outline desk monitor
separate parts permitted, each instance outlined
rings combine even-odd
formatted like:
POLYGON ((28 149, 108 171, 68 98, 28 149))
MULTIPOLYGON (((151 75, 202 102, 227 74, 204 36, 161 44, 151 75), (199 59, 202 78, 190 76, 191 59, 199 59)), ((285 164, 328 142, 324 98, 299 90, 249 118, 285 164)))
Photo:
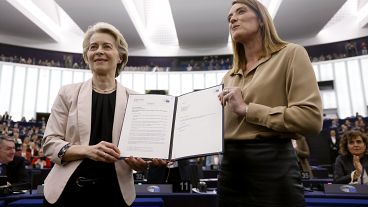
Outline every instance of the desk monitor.
POLYGON ((324 184, 324 190, 326 194, 364 194, 368 195, 368 187, 367 185, 355 184, 354 185, 348 184, 324 184))

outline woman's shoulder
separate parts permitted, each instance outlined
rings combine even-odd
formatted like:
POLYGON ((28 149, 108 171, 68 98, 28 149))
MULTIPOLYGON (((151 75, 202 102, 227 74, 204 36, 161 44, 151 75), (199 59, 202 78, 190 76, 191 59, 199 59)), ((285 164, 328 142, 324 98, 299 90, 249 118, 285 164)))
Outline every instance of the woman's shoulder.
POLYGON ((139 94, 139 93, 131 89, 124 87, 128 94, 139 94))
POLYGON ((61 88, 61 90, 67 90, 65 91, 76 90, 74 89, 79 88, 85 83, 87 82, 78 82, 80 83, 75 83, 63 85, 61 88))
POLYGON ((300 45, 295 43, 289 43, 291 42, 287 43, 285 47, 283 48, 288 51, 304 50, 306 49, 304 47, 300 45))
POLYGON ((67 84, 61 87, 59 91, 59 96, 64 100, 68 100, 70 101, 74 99, 78 96, 82 89, 81 89, 86 83, 87 85, 87 80, 86 82, 82 82, 78 83, 67 84))
POLYGON ((128 94, 140 94, 132 89, 126 87, 120 83, 118 82, 117 84, 120 89, 119 91, 126 92, 128 94))
POLYGON ((92 89, 92 81, 91 79, 86 81, 75 83, 67 84, 63 86, 62 86, 60 90, 63 91, 68 94, 76 94, 80 93, 81 89, 83 91, 87 89, 92 89))
POLYGON ((226 79, 233 76, 239 74, 237 75, 242 74, 243 74, 241 70, 238 70, 237 72, 236 67, 235 69, 234 67, 226 71, 226 73, 224 75, 224 79, 226 79))
MULTIPOLYGON (((306 50, 303 46, 293 43, 288 43, 277 53, 278 55, 278 57, 283 57, 285 61, 287 61, 291 59, 295 59, 295 57, 308 57, 308 54, 306 50)), ((304 62, 304 59, 303 60, 304 62)))
POLYGON ((351 160, 350 156, 346 155, 340 155, 342 154, 338 155, 336 158, 336 161, 345 162, 347 162, 351 160))

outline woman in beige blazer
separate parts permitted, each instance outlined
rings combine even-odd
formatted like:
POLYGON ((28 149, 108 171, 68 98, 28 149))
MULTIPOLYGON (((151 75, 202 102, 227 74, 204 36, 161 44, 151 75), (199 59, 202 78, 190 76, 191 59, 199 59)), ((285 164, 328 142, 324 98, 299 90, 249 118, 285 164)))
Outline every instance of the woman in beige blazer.
MULTIPOLYGON (((124 160, 119 160, 120 153, 117 145, 122 126, 128 96, 132 91, 117 83, 115 79, 127 62, 128 56, 128 46, 122 34, 112 25, 105 23, 97 23, 88 29, 85 35, 83 43, 83 56, 93 75, 92 79, 85 82, 68 85, 61 88, 52 108, 43 140, 43 149, 46 155, 50 157, 55 164, 45 181, 44 191, 45 199, 44 206, 103 206, 107 204, 111 206, 130 206, 135 198, 135 191, 132 170, 142 170, 147 168, 147 162, 139 158, 128 158, 124 160)), ((164 164, 163 160, 154 160, 154 164, 164 164)))

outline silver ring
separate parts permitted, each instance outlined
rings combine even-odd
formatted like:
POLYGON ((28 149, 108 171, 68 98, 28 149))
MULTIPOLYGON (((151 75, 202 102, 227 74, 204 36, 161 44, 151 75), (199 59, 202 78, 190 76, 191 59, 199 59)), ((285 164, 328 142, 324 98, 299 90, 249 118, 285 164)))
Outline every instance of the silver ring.
POLYGON ((230 91, 227 89, 225 89, 224 92, 226 94, 228 94, 230 91))

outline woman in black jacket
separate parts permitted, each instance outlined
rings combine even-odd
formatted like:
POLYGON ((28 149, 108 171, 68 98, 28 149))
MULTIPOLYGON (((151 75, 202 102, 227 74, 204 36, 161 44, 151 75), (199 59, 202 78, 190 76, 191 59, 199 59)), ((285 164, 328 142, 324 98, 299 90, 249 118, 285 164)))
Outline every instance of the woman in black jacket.
POLYGON ((367 174, 368 166, 368 151, 367 146, 368 140, 367 136, 359 131, 347 131, 343 136, 340 142, 340 155, 336 158, 334 174, 334 182, 341 184, 368 184, 368 178, 367 174))

